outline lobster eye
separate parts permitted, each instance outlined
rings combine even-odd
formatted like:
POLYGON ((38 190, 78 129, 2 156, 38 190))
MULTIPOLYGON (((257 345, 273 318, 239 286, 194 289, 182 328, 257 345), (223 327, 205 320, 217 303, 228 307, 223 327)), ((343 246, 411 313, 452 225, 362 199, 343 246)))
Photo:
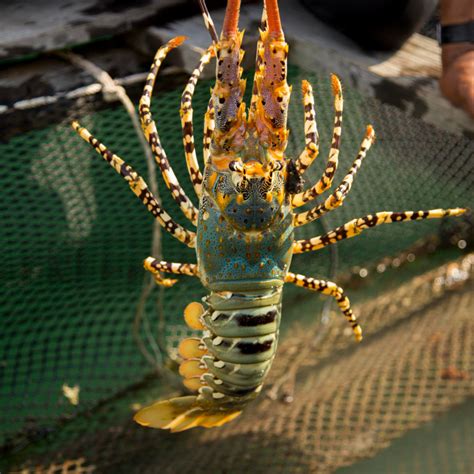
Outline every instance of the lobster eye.
POLYGON ((275 161, 273 162, 272 163, 272 171, 279 171, 283 169, 283 163, 280 161, 275 161))
POLYGON ((229 169, 232 171, 243 173, 243 168, 242 163, 236 160, 229 162, 229 169))

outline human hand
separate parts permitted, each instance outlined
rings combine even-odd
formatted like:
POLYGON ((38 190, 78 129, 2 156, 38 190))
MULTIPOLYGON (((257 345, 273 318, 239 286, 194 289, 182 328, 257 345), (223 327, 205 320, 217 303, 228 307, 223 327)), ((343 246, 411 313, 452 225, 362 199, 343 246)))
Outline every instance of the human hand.
POLYGON ((463 109, 474 119, 474 46, 465 44, 448 44, 443 46, 442 56, 443 64, 443 69, 442 76, 440 80, 440 87, 443 94, 452 104, 463 109))

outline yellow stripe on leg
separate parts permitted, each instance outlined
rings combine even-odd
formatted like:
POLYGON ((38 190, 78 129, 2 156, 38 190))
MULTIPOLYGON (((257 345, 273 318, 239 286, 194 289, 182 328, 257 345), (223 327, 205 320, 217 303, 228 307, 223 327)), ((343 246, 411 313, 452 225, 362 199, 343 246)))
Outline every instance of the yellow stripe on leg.
POLYGON ((211 155, 210 150, 212 139, 213 133, 215 129, 215 121, 212 97, 209 101, 206 113, 205 112, 203 135, 203 159, 205 166, 208 164, 211 155))
POLYGON ((307 81, 303 79, 302 85, 304 112, 304 117, 305 147, 304 151, 300 154, 299 158, 295 161, 295 165, 299 173, 303 174, 316 158, 319 152, 319 136, 317 127, 313 92, 311 84, 307 81))

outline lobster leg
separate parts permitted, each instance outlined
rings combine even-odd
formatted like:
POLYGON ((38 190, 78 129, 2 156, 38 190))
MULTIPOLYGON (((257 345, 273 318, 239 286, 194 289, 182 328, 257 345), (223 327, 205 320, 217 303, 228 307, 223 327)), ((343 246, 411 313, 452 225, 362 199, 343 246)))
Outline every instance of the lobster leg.
POLYGON ((148 257, 144 262, 144 268, 152 273, 163 271, 162 272, 192 276, 198 276, 197 264, 185 263, 176 263, 163 261, 159 261, 152 257, 148 257))
POLYGON ((204 163, 207 164, 210 158, 210 149, 212 138, 213 133, 215 128, 215 121, 212 97, 209 101, 207 110, 205 114, 204 122, 203 139, 203 155, 204 163))
POLYGON ((144 179, 129 165, 116 155, 106 148, 106 146, 95 138, 88 130, 83 127, 75 120, 71 126, 80 136, 83 140, 89 143, 115 170, 120 175, 127 181, 132 191, 141 201, 158 221, 163 228, 176 238, 188 246, 194 248, 195 246, 196 234, 186 229, 174 221, 162 207, 156 198, 149 189, 144 179))
POLYGON ((294 284, 298 286, 306 288, 313 291, 317 291, 327 295, 333 296, 342 312, 351 326, 353 330, 355 337, 359 343, 362 339, 362 331, 352 311, 349 299, 344 295, 344 291, 335 283, 329 281, 316 279, 299 274, 296 274, 289 272, 285 278, 285 282, 294 284))
POLYGON ((163 279, 160 272, 193 276, 198 276, 197 264, 181 263, 175 263, 163 261, 160 261, 152 257, 147 257, 144 262, 144 268, 153 274, 157 284, 167 287, 174 285, 178 281, 171 279, 163 279))
POLYGON ((180 207, 184 215, 196 226, 197 222, 198 211, 186 194, 182 188, 169 162, 164 149, 161 144, 156 125, 152 117, 150 108, 152 95, 155 82, 161 64, 169 52, 171 50, 179 46, 185 39, 185 37, 176 37, 163 46, 159 48, 156 54, 146 81, 139 105, 139 112, 142 128, 146 138, 150 145, 156 161, 159 166, 164 180, 174 199, 180 207))
MULTIPOLYGON (((210 149, 213 135, 215 128, 215 120, 213 104, 213 98, 211 95, 208 105, 204 120, 203 141, 203 161, 206 166, 211 156, 210 149)), ((214 53, 217 54, 219 38, 213 22, 204 0, 199 0, 199 2, 206 28, 210 35, 212 40, 214 53)))
POLYGON ((314 97, 311 84, 307 81, 303 79, 302 85, 304 112, 305 148, 298 158, 295 162, 296 168, 300 175, 302 175, 312 163, 318 155, 319 151, 319 134, 318 134, 316 118, 314 102, 314 97))
POLYGON ((197 159, 194 142, 193 123, 193 115, 192 100, 197 82, 204 68, 215 54, 215 49, 212 45, 201 57, 198 65, 193 72, 183 92, 181 100, 180 114, 182 127, 183 141, 185 152, 186 162, 190 178, 197 196, 201 196, 202 192, 202 185, 203 179, 197 159))
POLYGON ((324 202, 305 212, 294 215, 293 224, 294 226, 298 226, 306 224, 320 217, 330 211, 335 209, 343 204, 343 202, 349 193, 355 176, 358 171, 367 152, 375 139, 374 129, 369 125, 367 128, 365 136, 361 144, 358 154, 346 176, 335 190, 324 202))
POLYGON ((293 207, 298 207, 303 205, 315 198, 331 187, 334 176, 337 169, 341 135, 343 104, 342 88, 339 80, 334 73, 331 77, 332 90, 334 97, 334 101, 335 115, 332 142, 328 161, 323 175, 315 185, 307 190, 294 195, 292 202, 293 207))
POLYGON ((416 211, 394 212, 384 211, 351 220, 345 224, 334 229, 324 235, 304 240, 298 240, 293 243, 293 250, 294 254, 317 250, 342 240, 353 237, 372 227, 384 224, 414 220, 432 219, 441 218, 448 216, 458 216, 465 213, 467 209, 457 208, 452 209, 440 209, 425 211, 416 211))

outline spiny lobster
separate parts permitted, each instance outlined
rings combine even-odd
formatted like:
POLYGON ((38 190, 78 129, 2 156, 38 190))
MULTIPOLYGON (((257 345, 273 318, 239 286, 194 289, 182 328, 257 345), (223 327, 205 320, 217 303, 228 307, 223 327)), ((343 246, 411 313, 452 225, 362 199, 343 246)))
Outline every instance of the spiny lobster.
POLYGON ((197 263, 173 263, 146 258, 144 268, 153 273, 158 284, 169 286, 177 281, 162 277, 161 272, 196 276, 211 293, 200 302, 189 303, 184 312, 185 321, 192 329, 204 331, 202 337, 184 339, 178 348, 183 361, 179 368, 186 387, 198 394, 158 402, 137 412, 134 420, 145 426, 181 431, 198 426, 207 427, 219 426, 237 417, 248 403, 257 397, 275 355, 281 314, 282 289, 285 282, 332 296, 352 327, 357 342, 362 339, 362 332, 343 290, 334 282, 312 278, 289 271, 293 254, 314 251, 382 224, 461 215, 466 209, 395 212, 381 212, 354 219, 323 235, 304 240, 294 240, 294 228, 308 223, 343 204, 363 160, 375 137, 373 127, 368 126, 357 156, 343 180, 325 200, 305 212, 295 213, 297 208, 313 200, 331 187, 338 164, 343 102, 341 83, 335 75, 331 77, 335 111, 332 143, 325 171, 317 183, 303 191, 302 176, 317 156, 319 147, 312 88, 308 81, 303 81, 305 148, 295 161, 285 155, 288 140, 287 115, 291 89, 286 80, 288 47, 282 30, 277 0, 265 0, 264 4, 251 102, 247 111, 243 98, 246 83, 242 78, 242 33, 238 28, 240 0, 228 0, 222 32, 219 38, 204 1, 200 0, 205 24, 212 38, 212 45, 205 51, 184 90, 180 110, 186 163, 194 189, 199 199, 199 211, 180 186, 163 148, 150 110, 151 98, 156 76, 165 56, 184 41, 184 37, 174 38, 157 51, 138 107, 142 126, 168 188, 184 214, 197 229, 195 233, 177 224, 161 206, 141 176, 76 122, 72 126, 128 183, 130 187, 165 230, 189 247, 196 249, 197 263), (201 71, 216 56, 216 80, 204 119, 203 175, 200 170, 194 145, 192 97, 201 71))

